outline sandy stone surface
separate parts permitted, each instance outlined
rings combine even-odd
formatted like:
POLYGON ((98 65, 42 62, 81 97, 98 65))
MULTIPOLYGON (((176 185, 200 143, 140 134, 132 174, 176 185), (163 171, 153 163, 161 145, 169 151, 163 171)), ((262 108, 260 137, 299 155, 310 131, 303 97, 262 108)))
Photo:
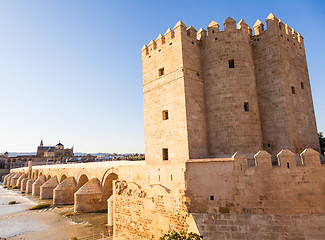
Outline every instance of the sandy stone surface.
POLYGON ((5 188, 0 187, 0 238, 3 239, 55 239, 69 239, 74 236, 77 237, 87 237, 91 239, 98 239, 102 233, 107 233, 107 229, 105 225, 107 220, 107 213, 82 214, 74 215, 73 212, 73 206, 68 206, 52 207, 48 209, 30 211, 28 208, 39 203, 44 203, 51 202, 51 200, 42 201, 35 197, 28 195, 21 194, 17 191, 3 189, 5 188), (18 203, 14 205, 8 204, 9 201, 15 201, 18 203))

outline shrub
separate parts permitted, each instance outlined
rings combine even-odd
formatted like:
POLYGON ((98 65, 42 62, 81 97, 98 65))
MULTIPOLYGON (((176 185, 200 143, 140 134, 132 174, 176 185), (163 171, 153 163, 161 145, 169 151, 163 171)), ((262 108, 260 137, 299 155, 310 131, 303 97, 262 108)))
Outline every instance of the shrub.
POLYGON ((76 237, 71 237, 70 240, 78 240, 78 238, 76 237))
POLYGON ((64 216, 71 216, 75 214, 71 212, 70 212, 66 213, 65 212, 64 216))
POLYGON ((6 185, 4 186, 2 187, 4 188, 8 188, 8 186, 6 185))
POLYGON ((203 237, 198 235, 198 234, 192 232, 188 233, 187 233, 184 231, 182 231, 179 233, 173 230, 174 231, 171 231, 159 238, 159 240, 199 240, 203 239, 203 237))
POLYGON ((18 203, 15 201, 11 201, 7 204, 12 205, 18 203))
POLYGON ((51 206, 51 204, 45 203, 41 204, 39 204, 34 206, 28 209, 30 210, 34 210, 47 208, 51 206))

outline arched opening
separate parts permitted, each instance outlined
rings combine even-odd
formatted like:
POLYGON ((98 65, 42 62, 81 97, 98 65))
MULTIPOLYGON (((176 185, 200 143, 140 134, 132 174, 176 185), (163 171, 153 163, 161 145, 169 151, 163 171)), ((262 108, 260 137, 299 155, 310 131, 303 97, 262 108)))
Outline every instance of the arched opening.
POLYGON ((60 179, 60 183, 64 181, 67 177, 65 174, 63 174, 60 179))
POLYGON ((103 183, 103 201, 107 201, 107 200, 113 193, 113 180, 117 180, 118 179, 118 175, 114 173, 110 173, 112 174, 109 174, 106 178, 103 183))
POLYGON ((51 177, 51 175, 48 175, 47 179, 48 181, 51 177))
POLYGON ((78 184, 78 189, 80 189, 83 185, 89 181, 88 177, 84 174, 83 174, 79 177, 78 184))
POLYGON ((113 201, 111 197, 113 193, 113 180, 117 180, 118 179, 118 175, 114 173, 110 173, 106 178, 103 183, 103 188, 102 201, 107 204, 108 214, 108 225, 110 229, 110 231, 113 231, 112 226, 113 228, 113 201))

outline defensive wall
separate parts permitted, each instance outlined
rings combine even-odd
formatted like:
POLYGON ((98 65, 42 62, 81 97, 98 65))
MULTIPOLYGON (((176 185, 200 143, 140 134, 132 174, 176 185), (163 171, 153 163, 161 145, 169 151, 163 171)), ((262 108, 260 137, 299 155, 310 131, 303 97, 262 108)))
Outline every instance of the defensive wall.
MULTIPOLYGON (((307 149, 301 153, 300 159, 291 151, 284 149, 277 155, 278 165, 272 166, 271 155, 265 151, 259 151, 253 158, 249 158, 245 155, 237 153, 229 158, 207 159, 192 159, 185 162, 161 165, 157 164, 146 164, 142 161, 136 162, 126 162, 91 163, 48 166, 36 166, 31 169, 32 188, 31 192, 35 195, 39 192, 40 197, 53 198, 54 204, 74 204, 75 212, 94 212, 108 209, 108 224, 113 226, 115 239, 157 239, 164 233, 171 229, 195 231, 207 239, 323 239, 325 235, 325 187, 325 167, 321 163, 319 153, 311 149, 307 149), (52 194, 46 191, 49 187, 52 194), (42 185, 38 183, 44 178, 42 185), (57 180, 53 186, 53 179, 57 180)), ((29 168, 11 169, 11 176, 4 178, 4 184, 18 184, 23 189, 22 185, 28 174, 29 168)))

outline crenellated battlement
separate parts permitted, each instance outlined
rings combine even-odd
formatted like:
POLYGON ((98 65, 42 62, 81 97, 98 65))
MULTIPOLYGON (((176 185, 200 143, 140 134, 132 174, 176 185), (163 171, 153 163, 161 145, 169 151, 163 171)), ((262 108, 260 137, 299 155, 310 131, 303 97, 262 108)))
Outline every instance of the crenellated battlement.
MULTIPOLYGON (((322 167, 320 156, 320 153, 312 149, 308 148, 301 152, 299 156, 287 149, 281 150, 276 156, 275 161, 272 161, 272 157, 271 154, 264 150, 262 150, 255 154, 253 159, 247 158, 247 163, 246 167, 267 168, 280 168, 295 169, 296 167, 307 168, 318 168, 322 167)), ((237 158, 236 153, 233 157, 234 161, 237 158)))
POLYGON ((254 35, 252 29, 242 18, 236 25, 236 21, 230 17, 227 18, 224 23, 224 29, 225 30, 221 31, 218 23, 213 20, 207 27, 207 30, 200 28, 198 32, 193 26, 188 27, 181 21, 177 22, 177 24, 173 27, 174 31, 168 28, 164 35, 160 34, 159 35, 156 40, 151 40, 148 45, 144 45, 141 51, 146 55, 156 50, 172 44, 173 39, 179 39, 180 36, 191 38, 193 40, 201 41, 205 38, 220 36, 220 34, 226 33, 231 31, 246 32, 251 37, 253 41, 270 29, 270 30, 276 34, 280 34, 280 37, 289 41, 297 42, 298 43, 303 44, 303 38, 301 34, 294 29, 290 28, 288 24, 285 24, 272 13, 270 13, 266 19, 267 28, 263 27, 266 26, 259 20, 256 21, 253 27, 254 31, 254 35))

